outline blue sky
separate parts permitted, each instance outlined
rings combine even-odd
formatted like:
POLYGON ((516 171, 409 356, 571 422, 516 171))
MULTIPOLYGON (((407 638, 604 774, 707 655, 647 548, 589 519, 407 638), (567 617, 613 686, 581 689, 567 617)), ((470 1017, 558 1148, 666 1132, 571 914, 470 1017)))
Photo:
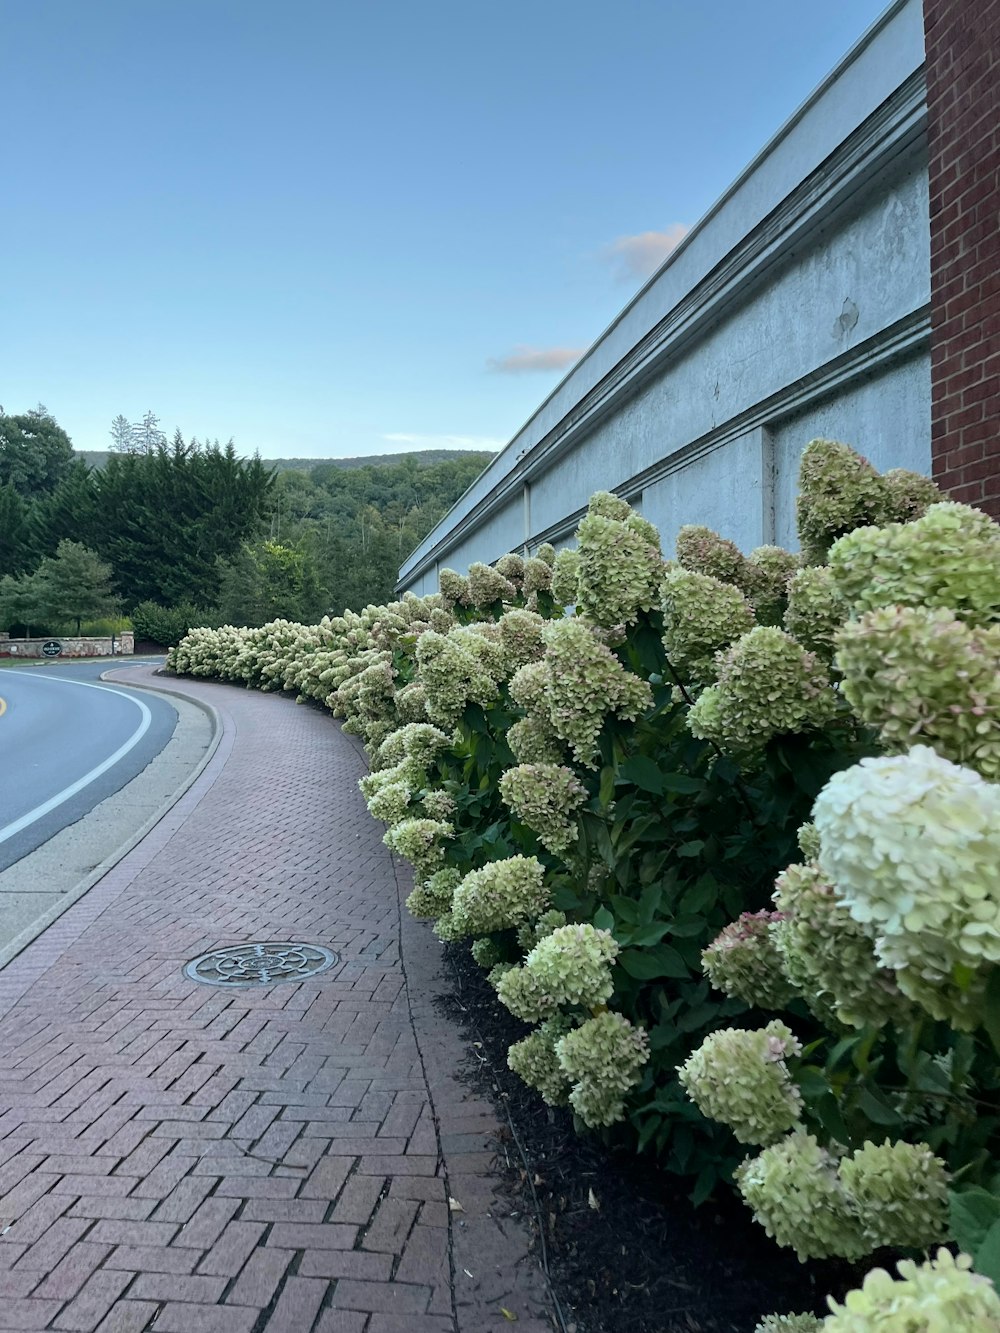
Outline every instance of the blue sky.
POLYGON ((423 0, 6 0, 0 0, 4 95, 0 403, 10 413, 45 402, 80 448, 107 448, 110 419, 155 410, 167 431, 234 439, 240 452, 277 456, 343 456, 463 443, 495 448, 508 439, 633 294, 667 246, 700 216, 881 11, 879 0, 802 5, 801 0, 658 0, 423 0))

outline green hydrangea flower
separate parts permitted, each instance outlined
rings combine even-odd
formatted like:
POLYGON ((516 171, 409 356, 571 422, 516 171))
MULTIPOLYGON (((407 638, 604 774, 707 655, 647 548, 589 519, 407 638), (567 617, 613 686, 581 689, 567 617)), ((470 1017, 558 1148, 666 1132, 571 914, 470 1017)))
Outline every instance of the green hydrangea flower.
POLYGON ((787 606, 783 620, 784 628, 804 647, 827 663, 832 662, 835 649, 835 635, 847 616, 847 607, 838 594, 832 571, 826 566, 812 566, 798 571, 789 581, 787 606))
POLYGON ((548 1105, 561 1106, 568 1102, 571 1085, 570 1080, 560 1064, 556 1051, 556 1043, 574 1027, 572 1020, 560 1015, 547 1020, 525 1038, 511 1045, 508 1052, 508 1067, 529 1086, 537 1090, 548 1105))
POLYGON ((790 1075, 784 1059, 801 1054, 801 1046, 784 1022, 773 1020, 764 1028, 756 1030, 726 1029, 711 1033, 678 1070, 679 1081, 702 1113, 709 1119, 726 1124, 740 1142, 762 1146, 775 1142, 797 1123, 802 1107, 802 1096, 790 1075))
POLYGON ((922 517, 929 507, 946 499, 945 495, 931 479, 921 474, 904 469, 891 469, 883 474, 881 479, 886 496, 886 507, 885 520, 906 523, 922 517))
POLYGON ((823 1320, 811 1314, 788 1314, 786 1315, 771 1315, 766 1317, 756 1325, 754 1333, 819 1333, 823 1326, 823 1320))
POLYGON ((523 557, 515 553, 506 553, 495 562, 494 568, 497 573, 514 585, 516 589, 520 589, 524 576, 525 562, 523 557))
POLYGON ((432 919, 441 917, 450 912, 454 890, 461 878, 459 872, 452 868, 442 868, 433 874, 410 893, 406 901, 407 908, 416 919, 432 919))
POLYGON ((835 715, 837 704, 828 673, 817 657, 804 649, 780 628, 766 626, 753 629, 718 657, 718 682, 703 693, 688 714, 687 723, 693 736, 714 741, 723 749, 735 755, 752 757, 776 735, 820 728, 835 715))
POLYGON ((764 545, 751 551, 744 568, 744 589, 754 609, 758 624, 780 624, 786 606, 790 579, 801 567, 801 557, 775 545, 764 545))
POLYGON ((451 912, 447 912, 436 919, 433 928, 433 933, 444 943, 456 942, 464 938, 465 932, 456 926, 451 912))
POLYGON ((587 1126, 593 1128, 611 1125, 625 1117, 625 1097, 641 1079, 641 1070, 649 1059, 648 1035, 617 1012, 605 1011, 590 1019, 557 1041, 555 1047, 559 1065, 573 1084, 569 1100, 574 1111, 587 1126))
POLYGON ((707 575, 680 568, 673 568, 662 577, 663 644, 669 661, 681 680, 696 687, 711 683, 717 676, 716 654, 755 626, 754 610, 738 588, 707 575))
POLYGON ((746 558, 734 543, 704 525, 683 525, 679 531, 675 546, 677 562, 684 569, 711 577, 723 583, 743 587, 748 577, 745 570, 746 558))
POLYGON ((493 862, 466 875, 456 888, 451 908, 455 928, 467 935, 483 935, 515 926, 523 921, 538 917, 550 906, 550 892, 544 881, 545 870, 535 857, 516 856, 505 860, 493 862))
POLYGON ((506 737, 509 748, 517 761, 522 764, 534 764, 545 763, 560 764, 566 757, 565 747, 539 715, 530 715, 511 726, 506 737))
POLYGON ((438 869, 444 854, 442 842, 451 838, 455 832, 451 824, 441 821, 422 818, 409 818, 395 824, 385 832, 383 839, 385 845, 411 863, 419 877, 428 877, 438 869))
POLYGON ((868 1247, 838 1173, 836 1160, 809 1134, 799 1130, 763 1150, 756 1158, 748 1158, 735 1172, 736 1183, 756 1220, 779 1245, 794 1249, 801 1261, 839 1256, 853 1261, 865 1255, 868 1247))
POLYGON ((911 523, 863 528, 838 541, 830 552, 830 565, 839 594, 856 615, 887 606, 948 608, 960 619, 973 626, 985 626, 1000 619, 1000 527, 981 511, 953 501, 932 505, 924 516, 911 523))
POLYGON ((944 1162, 933 1154, 928 1145, 885 1141, 880 1146, 870 1141, 840 1162, 839 1175, 856 1211, 865 1239, 872 1250, 885 1246, 909 1249, 923 1249, 948 1237, 948 1192, 949 1176, 944 1162))
POLYGON ((465 606, 471 604, 471 595, 467 579, 448 567, 440 570, 438 578, 441 597, 446 610, 458 605, 465 606))
POLYGON ((899 988, 934 1016, 965 1028, 977 1023, 986 965, 1000 962, 1000 786, 987 783, 971 769, 956 766, 922 745, 901 756, 868 759, 833 777, 816 799, 813 814, 821 839, 820 865, 853 918, 875 939, 878 962, 895 970, 899 988))
POLYGON ((524 964, 507 975, 498 990, 502 1002, 516 1016, 530 1022, 544 1020, 565 1005, 576 1005, 589 1009, 605 1004, 613 992, 611 966, 618 954, 618 946, 611 933, 586 924, 562 926, 541 940, 526 957, 524 964))
POLYGON ((374 818, 382 821, 391 826, 406 818, 411 796, 411 788, 404 782, 391 782, 383 785, 373 793, 368 802, 368 810, 374 818))
POLYGON ((915 1012, 899 989, 892 971, 879 965, 871 938, 838 901, 837 891, 815 863, 790 865, 777 879, 773 898, 781 918, 772 928, 773 941, 782 959, 783 970, 820 1020, 857 1028, 911 1022, 915 1012))
POLYGON ((989 1278, 972 1273, 972 1259, 964 1253, 955 1257, 942 1247, 934 1258, 921 1264, 906 1258, 897 1264, 898 1279, 879 1267, 868 1273, 861 1287, 849 1293, 842 1304, 829 1297, 831 1313, 824 1322, 822 1333, 995 1333, 1000 1327, 1000 1297, 989 1278))
POLYGON ((800 826, 797 832, 797 842, 803 857, 806 861, 815 861, 819 858, 820 846, 819 835, 814 823, 809 822, 800 826))
POLYGON ((513 609, 506 612, 498 621, 499 639, 503 652, 504 673, 509 676, 527 663, 539 660, 544 652, 542 630, 546 622, 539 614, 523 609, 513 609))
POLYGON ((484 637, 460 627, 441 635, 429 630, 418 638, 415 652, 421 681, 426 692, 426 708, 430 720, 450 730, 458 723, 469 701, 488 708, 498 696, 498 678, 492 658, 500 649, 484 637))
POLYGON ((442 789, 433 789, 424 792, 420 802, 426 815, 431 818, 442 821, 450 821, 456 810, 456 801, 450 793, 442 789))
POLYGON ((433 726, 427 721, 418 721, 399 726, 381 744, 375 755, 380 766, 399 763, 404 758, 410 758, 422 768, 427 768, 443 750, 448 749, 452 741, 438 726, 433 726))
POLYGON ((470 947, 471 954, 475 962, 484 970, 488 971, 499 963, 504 961, 503 951, 496 941, 490 936, 474 939, 470 947))
POLYGON ((797 513, 798 532, 804 559, 807 564, 823 564, 834 541, 857 528, 882 522, 887 516, 887 488, 870 463, 846 444, 817 438, 807 445, 800 462, 797 513))
POLYGON ((518 927, 516 936, 518 945, 525 954, 529 953, 535 945, 559 928, 567 924, 567 918, 564 912, 554 909, 544 913, 534 922, 527 922, 518 927))
POLYGON ((510 692, 515 701, 539 719, 542 725, 570 746, 581 765, 596 767, 596 743, 607 714, 613 712, 625 720, 634 720, 653 704, 650 684, 628 671, 586 623, 574 617, 548 624, 543 633, 546 646, 545 659, 522 667, 511 679, 510 692))
POLYGON ((650 524, 643 524, 625 503, 623 519, 607 516, 600 512, 600 497, 593 497, 588 514, 578 526, 577 609, 595 624, 606 627, 634 624, 642 611, 647 611, 657 604, 663 567, 658 535, 650 524))
POLYGON ((551 595, 558 606, 574 606, 577 601, 579 589, 579 569, 580 559, 578 551, 570 549, 562 549, 554 558, 551 581, 551 595))
POLYGON ((769 1010, 782 1009, 799 993, 784 973, 782 956, 775 942, 772 928, 781 918, 781 914, 766 911, 742 913, 737 921, 728 925, 702 954, 703 970, 715 988, 753 1007, 769 1010))
POLYGON ((919 738, 949 760, 974 768, 990 781, 1000 780, 1000 624, 983 629, 967 625, 946 609, 895 607, 871 611, 844 626, 837 637, 837 663, 843 675, 842 691, 861 721, 878 728, 882 747, 891 752, 906 750, 919 738))
POLYGON ((512 601, 517 595, 517 590, 514 584, 497 569, 481 562, 474 562, 469 569, 467 578, 469 601, 475 607, 485 609, 498 602, 512 601))
POLYGON ((574 814, 587 799, 587 791, 572 771, 564 766, 551 764, 524 764, 507 770, 501 777, 499 785, 501 798, 520 820, 535 832, 543 845, 556 854, 563 852, 575 842, 578 835, 574 814))
POLYGON ((395 702, 397 714, 402 723, 416 723, 425 722, 427 718, 426 707, 426 693, 422 684, 416 680, 396 691, 395 702))

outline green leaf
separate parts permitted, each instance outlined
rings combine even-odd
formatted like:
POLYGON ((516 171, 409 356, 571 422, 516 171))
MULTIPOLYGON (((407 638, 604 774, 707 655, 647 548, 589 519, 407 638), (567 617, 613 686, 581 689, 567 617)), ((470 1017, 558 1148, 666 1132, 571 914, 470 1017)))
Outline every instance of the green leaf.
POLYGON ((658 944, 671 929, 670 922, 660 921, 648 925, 640 926, 629 932, 627 944, 634 947, 646 947, 658 944))
POLYGON ((694 794, 702 791, 705 786, 704 781, 679 773, 660 773, 661 790, 681 794, 694 794))
POLYGON ((638 980, 650 980, 660 977, 685 978, 689 976, 689 970, 678 952, 669 945, 661 944, 653 948, 645 949, 627 949, 623 951, 618 960, 624 971, 630 976, 638 980))
POLYGON ((599 795, 599 802, 601 806, 606 809, 610 803, 614 790, 615 775, 614 770, 611 766, 606 766, 601 771, 599 795))
POLYGON ((862 1088, 858 1100, 859 1107, 866 1117, 875 1124, 885 1126, 900 1126, 903 1122, 903 1117, 882 1099, 874 1094, 869 1088, 862 1088))
POLYGON ((690 1197, 693 1205, 697 1207, 706 1201, 712 1193, 718 1178, 718 1172, 714 1163, 709 1163, 700 1170, 690 1197))
POLYGON ((1000 1053, 1000 968, 992 968, 984 999, 984 1009, 983 1024, 996 1051, 1000 1053))
POLYGON ((621 767, 619 771, 619 777, 625 781, 633 784, 643 790, 658 795, 662 794, 664 789, 659 768, 653 760, 643 755, 633 755, 621 767))
POLYGON ((976 1272, 992 1280, 995 1285, 1000 1285, 1000 1220, 997 1220, 988 1230, 981 1244, 973 1253, 973 1265, 976 1272))
POLYGON ((959 1192, 949 1191, 949 1219, 951 1234, 963 1251, 973 1254, 982 1246, 988 1233, 1000 1220, 1000 1198, 979 1187, 973 1187, 959 1192))
POLYGON ((605 907, 601 906, 596 912, 593 919, 593 925, 598 929, 610 932, 613 932, 616 923, 614 915, 605 907))
POLYGON ((817 1102, 815 1109, 818 1119, 831 1138, 847 1146, 851 1141, 851 1135, 841 1113, 836 1099, 832 1093, 828 1093, 817 1102))
POLYGON ((678 857, 691 858, 699 856, 702 852, 706 843, 702 840, 693 840, 684 843, 679 846, 677 850, 678 857))

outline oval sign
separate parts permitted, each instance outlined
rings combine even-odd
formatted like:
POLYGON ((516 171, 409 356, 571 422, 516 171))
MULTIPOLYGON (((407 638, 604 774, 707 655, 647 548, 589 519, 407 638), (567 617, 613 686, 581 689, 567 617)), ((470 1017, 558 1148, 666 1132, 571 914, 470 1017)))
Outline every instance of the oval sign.
POLYGON ((55 657, 61 654, 62 650, 62 643, 52 640, 44 643, 41 650, 43 655, 47 657, 55 657))

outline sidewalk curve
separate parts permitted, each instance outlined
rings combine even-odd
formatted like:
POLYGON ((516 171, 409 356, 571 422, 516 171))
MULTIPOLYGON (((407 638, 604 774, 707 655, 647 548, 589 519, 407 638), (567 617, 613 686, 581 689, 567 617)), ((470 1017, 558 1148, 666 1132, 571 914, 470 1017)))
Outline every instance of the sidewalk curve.
MULTIPOLYGON (((180 1333, 538 1333, 548 1330, 542 1276, 527 1249, 527 1233, 497 1194, 490 1143, 498 1128, 492 1110, 458 1080, 463 1041, 431 1002, 445 987, 435 938, 399 910, 406 874, 387 852, 356 788, 364 757, 329 717, 284 698, 211 683, 174 679, 171 688, 216 706, 223 724, 220 745, 199 778, 145 838, 0 974, 0 1329, 180 1333), (233 989, 189 980, 184 965, 216 948, 280 941, 318 945, 338 955, 333 967, 307 979, 233 989)), ((156 686, 153 672, 128 672, 131 682, 156 686)))

